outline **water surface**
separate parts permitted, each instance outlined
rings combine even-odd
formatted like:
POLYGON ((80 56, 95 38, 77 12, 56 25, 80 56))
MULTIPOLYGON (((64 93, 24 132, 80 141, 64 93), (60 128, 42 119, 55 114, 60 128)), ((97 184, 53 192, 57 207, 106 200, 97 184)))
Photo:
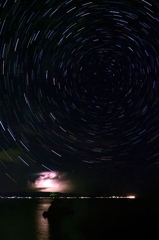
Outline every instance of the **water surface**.
POLYGON ((58 217, 54 216, 51 220, 43 217, 43 212, 47 210, 51 204, 51 199, 34 200, 10 199, 0 199, 0 240, 85 240, 116 239, 116 235, 124 239, 128 239, 130 236, 134 238, 139 239, 140 234, 144 240, 144 237, 150 237, 150 239, 158 239, 155 237, 159 237, 159 201, 129 200, 107 200, 103 199, 85 200, 78 199, 74 200, 62 200, 70 206, 71 210, 70 214, 58 217))

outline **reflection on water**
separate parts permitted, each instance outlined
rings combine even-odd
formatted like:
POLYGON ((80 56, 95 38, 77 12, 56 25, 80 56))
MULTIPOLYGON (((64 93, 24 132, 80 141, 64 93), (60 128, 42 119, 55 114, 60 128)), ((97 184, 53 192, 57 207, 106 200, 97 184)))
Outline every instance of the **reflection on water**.
MULTIPOLYGON (((88 212, 88 205, 83 201, 79 203, 81 204, 77 204, 77 201, 65 200, 59 202, 59 198, 57 201, 57 205, 55 205, 54 213, 51 218, 48 219, 43 217, 43 212, 48 210, 51 205, 50 201, 49 203, 44 201, 39 202, 36 209, 36 235, 38 240, 84 240, 88 239, 83 232, 81 227, 83 222, 87 222, 88 212), (61 212, 61 208, 62 206, 62 210, 61 212)), ((54 206, 54 202, 53 200, 53 204, 54 206)))
POLYGON ((42 200, 37 204, 35 216, 36 220, 36 232, 37 240, 48 240, 50 239, 49 232, 49 224, 47 219, 43 218, 42 214, 44 214, 42 213, 48 209, 50 205, 50 200, 49 202, 45 200, 42 200))
POLYGON ((88 220, 90 204, 84 201, 80 202, 77 201, 71 202, 71 200, 67 200, 67 206, 69 205, 72 210, 71 214, 66 215, 58 217, 59 208, 58 208, 52 220, 45 219, 43 216, 43 212, 48 210, 51 204, 51 199, 33 200, 21 200, 17 199, 15 200, 6 200, 0 201, 0 240, 84 240, 88 239, 88 235, 85 231, 85 227, 88 226, 88 220))
POLYGON ((82 200, 74 200, 76 201, 67 200, 67 207, 69 204, 72 210, 71 214, 58 216, 58 208, 52 219, 45 219, 43 216, 43 212, 48 210, 51 204, 49 200, 44 199, 39 201, 29 200, 20 200, 0 201, 0 240, 74 240, 115 239, 115 234, 118 233, 118 236, 127 237, 127 229, 135 239, 138 239, 138 234, 140 233, 145 236, 150 233, 150 234, 155 233, 159 239, 158 224, 159 211, 158 202, 152 202, 120 200, 112 201, 114 200, 90 200, 86 201, 82 200), (145 233, 146 230, 150 230, 146 234, 145 233))
POLYGON ((0 200, 0 240, 50 240, 48 219, 44 219, 42 215, 43 211, 47 210, 50 205, 50 200, 29 200, 21 200, 17 199, 13 200, 8 200, 4 199, 6 200, 0 200))
MULTIPOLYGON (((90 240, 88 239, 95 240, 97 235, 99 239, 112 239, 113 234, 117 232, 122 236, 125 232, 125 228, 131 230, 137 229, 137 233, 141 228, 141 224, 136 224, 144 221, 146 218, 144 214, 145 211, 140 204, 136 206, 126 202, 103 201, 79 200, 65 200, 68 202, 63 206, 70 206, 72 211, 71 214, 58 216, 59 210, 58 206, 56 212, 51 219, 45 219, 43 216, 43 212, 48 210, 51 204, 49 200, 43 199, 38 201, 30 200, 14 200, 0 202, 0 240, 90 240), (133 212, 135 208, 137 211, 133 212)), ((157 218, 153 218, 158 220, 158 215, 157 218)))
MULTIPOLYGON (((87 227, 87 226, 89 219, 89 212, 90 210, 89 203, 85 201, 81 201, 75 200, 76 201, 66 200, 62 200, 62 203, 60 200, 60 205, 58 202, 56 206, 58 210, 54 212, 56 212, 56 217, 53 216, 49 218, 49 225, 50 239, 53 240, 87 240, 89 239, 87 234, 85 234, 85 229, 83 228, 87 227), (63 214, 61 214, 61 206, 63 210, 63 214), (58 212, 60 213, 58 216, 58 212)), ((91 239, 93 239, 92 236, 91 239)))

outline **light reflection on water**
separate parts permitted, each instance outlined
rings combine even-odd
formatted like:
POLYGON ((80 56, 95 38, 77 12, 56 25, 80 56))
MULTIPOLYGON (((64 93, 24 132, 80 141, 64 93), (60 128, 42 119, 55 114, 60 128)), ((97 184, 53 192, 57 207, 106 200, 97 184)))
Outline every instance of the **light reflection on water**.
POLYGON ((50 238, 49 231, 50 233, 49 229, 49 225, 48 220, 44 218, 42 214, 43 214, 44 211, 47 211, 50 205, 50 200, 40 200, 38 204, 37 204, 35 216, 36 220, 36 232, 37 240, 49 240, 50 238))
POLYGON ((123 236, 126 234, 125 229, 129 230, 132 234, 134 231, 135 239, 138 237, 139 232, 143 234, 146 228, 151 229, 150 233, 155 232, 158 234, 158 227, 154 223, 158 223, 159 209, 157 200, 156 205, 154 201, 149 203, 143 201, 119 200, 110 199, 108 200, 103 199, 89 200, 73 200, 75 201, 68 200, 66 206, 71 206, 71 212, 67 215, 62 215, 62 217, 55 216, 51 221, 47 219, 43 218, 43 212, 48 210, 51 204, 51 199, 33 200, 13 200, 0 200, 0 240, 86 240, 90 239, 92 240, 101 239, 114 239, 117 231, 119 236, 123 236), (143 224, 143 229, 141 226, 141 221, 143 224), (153 228, 151 225, 153 223, 153 228))
MULTIPOLYGON (((91 235, 91 240, 93 240, 95 235, 91 233, 92 231, 92 224, 97 224, 91 218, 90 212, 91 204, 87 201, 82 200, 76 201, 66 200, 67 204, 65 205, 71 207, 71 213, 60 217, 56 216, 50 221, 43 217, 43 212, 48 210, 51 204, 52 199, 30 200, 23 200, 16 199, 12 200, 6 200, 0 201, 0 240, 89 240, 91 235), (88 222, 91 220, 91 223, 88 222)), ((56 213, 58 214, 58 210, 56 213)))
POLYGON ((25 200, 13 199, 15 200, 9 199, 2 199, 4 200, 0 200, 0 240, 51 240, 49 239, 54 240, 54 239, 50 237, 49 225, 48 220, 43 218, 43 211, 45 211, 49 208, 51 200, 41 199, 43 200, 25 200))
MULTIPOLYGON (((85 219, 86 217, 85 215, 87 211, 84 214, 82 210, 85 206, 82 204, 80 204, 81 208, 77 209, 76 210, 73 214, 69 214, 66 216, 58 218, 58 217, 54 219, 50 222, 46 217, 46 220, 43 216, 43 212, 48 210, 51 204, 51 200, 40 200, 37 205, 36 207, 35 216, 36 225, 35 229, 36 233, 36 239, 39 240, 76 240, 86 240, 86 239, 78 227, 79 227, 81 219, 85 219)), ((72 206, 72 204, 70 200, 66 200, 73 208, 76 206, 72 206)))

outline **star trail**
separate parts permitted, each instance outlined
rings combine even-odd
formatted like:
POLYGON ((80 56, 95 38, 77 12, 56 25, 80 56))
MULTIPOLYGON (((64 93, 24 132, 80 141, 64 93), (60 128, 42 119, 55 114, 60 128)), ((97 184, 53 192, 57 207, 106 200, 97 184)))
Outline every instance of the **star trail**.
POLYGON ((159 46, 159 3, 155 0, 127 0, 107 1, 85 0, 77 1, 73 0, 65 1, 52 0, 14 1, 7 0, 0 3, 0 131, 0 165, 1 173, 17 182, 18 178, 17 170, 23 168, 31 172, 33 168, 40 167, 42 172, 48 169, 69 169, 73 171, 79 168, 101 168, 105 169, 130 166, 149 169, 153 166, 157 167, 159 158, 159 46), (16 172, 11 172, 14 165, 16 172))

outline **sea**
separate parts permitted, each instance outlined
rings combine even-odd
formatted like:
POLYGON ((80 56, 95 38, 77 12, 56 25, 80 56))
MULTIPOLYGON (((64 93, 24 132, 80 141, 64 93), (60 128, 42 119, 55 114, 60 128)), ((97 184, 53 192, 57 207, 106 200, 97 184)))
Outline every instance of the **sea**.
POLYGON ((55 214, 52 218, 44 218, 43 214, 52 205, 54 200, 50 199, 8 199, 0 199, 0 240, 90 240, 133 239, 159 239, 159 199, 103 199, 99 198, 89 199, 62 199, 62 203, 69 211, 64 210, 65 214, 60 214, 58 217, 58 205, 55 214))

